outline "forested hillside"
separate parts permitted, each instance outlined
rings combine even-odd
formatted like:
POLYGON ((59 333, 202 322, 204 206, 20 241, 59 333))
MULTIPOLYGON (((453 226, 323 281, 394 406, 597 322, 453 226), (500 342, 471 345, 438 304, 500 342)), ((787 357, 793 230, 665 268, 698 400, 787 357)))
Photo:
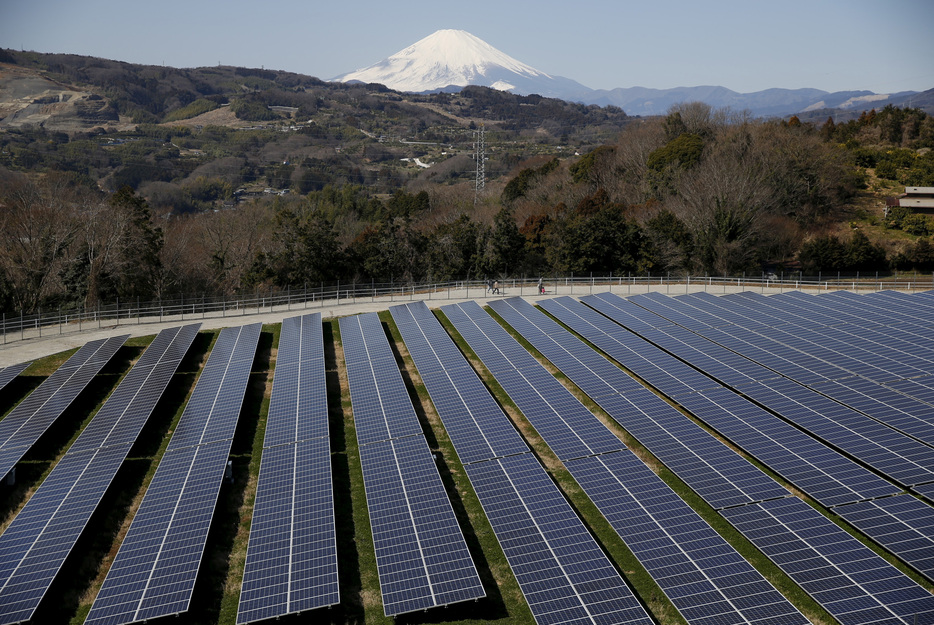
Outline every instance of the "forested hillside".
POLYGON ((934 119, 919 110, 887 107, 842 124, 759 119, 697 103, 679 105, 660 118, 629 118, 623 111, 470 87, 458 94, 402 95, 376 85, 342 85, 284 72, 225 67, 184 70, 140 66, 83 57, 0 51, 0 81, 21 96, 0 104, 0 309, 15 311, 195 293, 225 294, 336 281, 404 281, 565 273, 757 274, 765 269, 814 272, 934 269, 933 218, 896 209, 883 217, 884 198, 904 191, 905 186, 934 186, 934 119), (475 145, 483 128, 486 188, 476 193, 475 145))

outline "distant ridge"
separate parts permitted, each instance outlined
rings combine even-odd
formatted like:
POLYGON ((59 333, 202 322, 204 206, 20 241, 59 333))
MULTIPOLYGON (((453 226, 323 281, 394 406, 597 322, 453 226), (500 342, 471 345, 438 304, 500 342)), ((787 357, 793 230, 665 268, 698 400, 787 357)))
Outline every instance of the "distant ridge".
MULTIPOLYGON (((828 112, 841 118, 858 115, 860 111, 892 104, 899 106, 912 105, 916 92, 878 94, 868 91, 846 91, 832 93, 812 88, 789 89, 775 88, 749 93, 739 93, 721 86, 704 86, 657 89, 639 87, 593 90, 569 78, 551 75, 513 58, 465 30, 440 30, 371 66, 335 77, 332 81, 347 82, 380 83, 393 90, 413 93, 452 92, 469 85, 484 86, 523 95, 534 94, 587 104, 619 106, 629 115, 648 116, 665 114, 673 105, 698 100, 716 108, 729 108, 762 117, 782 117, 800 113, 814 114, 828 112)), ((929 98, 921 97, 915 105, 934 115, 929 98)))

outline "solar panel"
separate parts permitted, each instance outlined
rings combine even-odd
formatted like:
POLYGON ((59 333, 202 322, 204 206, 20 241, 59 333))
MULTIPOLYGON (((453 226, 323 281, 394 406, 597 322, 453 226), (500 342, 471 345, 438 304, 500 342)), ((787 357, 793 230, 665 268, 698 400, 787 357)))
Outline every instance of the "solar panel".
POLYGON ((934 502, 934 483, 929 484, 921 485, 912 488, 911 490, 925 497, 930 501, 934 502))
POLYGON ((833 509, 834 513, 838 514, 876 542, 880 544, 928 578, 934 580, 934 508, 918 499, 910 496, 897 496, 840 506, 833 509))
POLYGON ((491 305, 499 314, 596 401, 610 416, 624 427, 712 506, 718 508, 789 495, 785 489, 649 390, 636 383, 621 370, 524 301, 517 297, 494 301, 491 305), (619 389, 618 393, 608 394, 611 389, 619 389))
POLYGON ((708 524, 640 460, 627 450, 567 462, 567 468, 604 514, 610 523, 687 621, 693 623, 743 622, 748 623, 808 623, 806 619, 708 524))
POLYGON ((596 623, 618 624, 631 623, 648 624, 652 621, 542 466, 532 454, 523 454, 465 465, 465 469, 535 618, 537 623, 550 625, 596 623))
POLYGON ((755 384, 743 389, 745 394, 803 428, 810 433, 845 451, 899 483, 908 486, 934 481, 934 449, 927 446, 789 380, 776 380, 767 384, 755 384))
POLYGON ((461 461, 465 464, 529 451, 528 447, 495 400, 436 319, 429 313, 429 317, 420 316, 424 305, 410 304, 389 308, 392 315, 449 435, 461 461))
POLYGON ((285 319, 282 324, 263 450, 241 592, 237 623, 246 623, 336 604, 339 598, 335 524, 321 314, 316 313, 285 319))
POLYGON ((837 525, 797 498, 787 498, 724 510, 719 513, 726 518, 824 608, 842 623, 857 625, 865 623, 901 623, 905 625, 930 622, 934 619, 934 596, 914 582, 837 525))
POLYGON ((91 341, 84 345, 57 370, 44 381, 28 396, 7 414, 0 422, 0 480, 2 480, 29 449, 56 420, 113 356, 129 335, 91 341))
POLYGON ((231 444, 261 330, 261 323, 222 330, 129 529, 86 619, 86 623, 129 623, 184 612, 188 607, 227 463, 231 444))
MULTIPOLYGON (((825 505, 831 506, 899 492, 899 488, 868 471, 792 426, 718 384, 714 389, 679 395, 677 401, 696 416, 733 443, 825 505)), ((542 302, 543 307, 557 316, 567 325, 599 347, 608 344, 599 317, 609 324, 613 322, 569 297, 542 302)), ((641 375, 648 383, 656 385, 656 378, 666 379, 668 364, 674 358, 643 341, 646 347, 640 351, 658 363, 656 373, 646 367, 641 375)))
POLYGON ((0 391, 17 376, 32 364, 31 362, 27 362, 8 366, 0 369, 0 391))
POLYGON ((432 454, 426 442, 395 360, 387 357, 391 351, 377 315, 369 314, 339 319, 344 351, 374 544, 384 611, 389 616, 482 597, 485 593, 447 496, 432 454))
POLYGON ((621 449, 624 444, 556 379, 542 368, 540 364, 491 317, 473 301, 441 307, 444 312, 471 347, 481 358, 485 365, 490 361, 497 380, 549 446, 562 461, 621 449), (523 349, 521 354, 516 351, 516 347, 523 349))
POLYGON ((170 378, 181 359, 166 360, 166 349, 174 343, 187 349, 197 331, 197 325, 168 329, 161 332, 118 386, 82 433, 50 473, 0 538, 0 623, 10 623, 28 619, 37 607, 86 525, 165 389, 168 379, 157 370, 163 364, 170 378))
MULTIPOLYGON (((526 353, 509 362, 517 369, 500 366, 496 377, 506 391, 628 545, 687 619, 744 617, 747 622, 808 622, 709 526, 616 438, 553 377, 526 353), (747 586, 744 605, 738 606, 725 594, 728 590, 750 581, 762 583, 751 590, 747 586), (744 574, 750 576, 739 585, 733 576, 744 574)), ((503 350, 499 352, 487 346, 477 350, 492 358, 513 351, 507 344, 515 340, 475 303, 449 305, 443 309, 457 329, 471 325, 469 332, 474 341, 486 340, 503 350)), ((517 322, 520 317, 509 312, 510 306, 500 304, 497 308, 517 322)))
POLYGON ((541 465, 517 435, 514 428, 471 369, 469 376, 464 373, 465 359, 423 302, 391 308, 393 316, 458 453, 465 449, 473 461, 467 464, 464 455, 465 471, 481 502, 537 623, 647 623, 651 620, 541 465))

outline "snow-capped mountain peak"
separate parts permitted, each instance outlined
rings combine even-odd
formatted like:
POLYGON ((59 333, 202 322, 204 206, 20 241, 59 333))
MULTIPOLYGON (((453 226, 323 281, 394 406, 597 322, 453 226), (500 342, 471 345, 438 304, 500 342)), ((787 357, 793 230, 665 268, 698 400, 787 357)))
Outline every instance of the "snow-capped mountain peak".
POLYGON ((551 76, 513 58, 473 35, 463 30, 446 29, 437 31, 408 47, 369 67, 339 76, 332 80, 343 82, 355 81, 382 84, 397 91, 422 92, 441 90, 453 86, 481 85, 523 94, 535 93, 557 96, 559 91, 565 95, 568 90, 587 91, 586 87, 569 80, 551 76))

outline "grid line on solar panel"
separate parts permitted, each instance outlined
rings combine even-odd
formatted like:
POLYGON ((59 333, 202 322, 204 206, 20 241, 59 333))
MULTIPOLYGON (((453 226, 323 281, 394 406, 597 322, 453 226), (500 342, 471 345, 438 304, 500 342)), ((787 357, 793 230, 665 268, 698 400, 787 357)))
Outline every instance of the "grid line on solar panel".
POLYGON ((3 479, 35 442, 39 439, 115 354, 130 335, 123 335, 106 339, 101 339, 87 343, 57 370, 52 374, 0 421, 0 479, 3 479))
POLYGON ((395 360, 383 357, 391 350, 376 313, 340 318, 341 336, 351 339, 344 346, 351 400, 374 542, 384 611, 387 616, 483 597, 485 593, 425 438, 395 360))
MULTIPOLYGON (((536 620, 540 623, 644 623, 649 619, 615 571, 607 569, 601 553, 593 550, 593 540, 575 513, 567 514, 569 505, 532 454, 523 453, 465 465, 467 475, 478 495, 536 620), (557 552, 548 543, 557 539, 561 540, 557 552), (575 556, 580 551, 587 559, 575 556)), ((443 377, 437 366, 459 372, 466 360, 423 302, 393 308, 391 312, 430 392, 433 386, 453 384, 453 378, 443 377)), ((458 451, 469 445, 457 440, 471 430, 451 429, 449 421, 470 419, 485 437, 505 426, 516 432, 497 405, 498 418, 490 411, 487 419, 474 420, 464 415, 480 408, 484 413, 491 398, 488 391, 479 394, 465 393, 458 396, 461 402, 440 402, 436 405, 458 451)))
POLYGON ((474 302, 442 306, 443 311, 486 366, 489 360, 501 364, 498 371, 493 375, 561 461, 622 449, 623 443, 556 379, 548 372, 490 316, 474 302), (517 358, 518 363, 503 354, 515 351, 514 347, 521 349, 524 355, 517 358), (519 369, 509 367, 519 363, 519 369))
POLYGON ((841 528, 797 498, 788 498, 725 510, 720 513, 832 615, 842 623, 857 625, 864 623, 897 622, 910 625, 914 622, 927 622, 934 618, 934 597, 928 592, 841 528), (789 532, 795 537, 788 540, 789 532))
POLYGON ((528 447, 495 400, 436 319, 431 314, 423 302, 391 307, 391 313, 449 435, 463 464, 530 451, 528 447))
POLYGON ((589 395, 589 390, 619 389, 618 394, 591 396, 608 414, 634 436, 715 508, 786 496, 788 492, 769 477, 728 448, 656 395, 636 382, 614 365, 560 327, 525 301, 517 298, 496 301, 491 307, 564 372, 589 395), (572 368, 564 366, 569 357, 585 366, 572 368), (595 355, 597 359, 575 356, 588 353, 595 355), (633 391, 626 380, 638 385, 633 391), (597 383, 589 384, 590 378, 597 378, 597 383))
POLYGON ((256 352, 261 325, 257 323, 239 328, 226 328, 220 333, 173 436, 87 617, 86 623, 129 623, 184 612, 188 607, 227 463, 233 434, 245 393, 248 375, 256 352), (229 436, 216 441, 210 438, 229 431, 229 436), (209 392, 198 392, 203 383, 209 392), (181 443, 176 440, 181 429, 181 443))
POLYGON ((652 623, 651 619, 533 454, 522 454, 466 465, 465 469, 537 622, 542 624, 589 623, 595 624, 652 623))
POLYGON ((279 353, 285 360, 277 358, 252 521, 238 611, 237 623, 246 623, 339 603, 338 576, 328 421, 321 314, 314 314, 284 319, 280 334, 279 353))
MULTIPOLYGON (((827 506, 897 493, 900 489, 832 450, 804 433, 718 384, 716 389, 675 397, 677 401, 698 418, 771 469, 827 506)), ((600 335, 604 333, 597 324, 614 322, 569 297, 542 302, 543 307, 599 347, 607 342, 600 335)), ((671 357, 645 342, 663 364, 671 357)), ((646 371, 644 379, 655 386, 655 374, 646 371)))
POLYGON ((806 619, 730 545, 652 471, 628 450, 570 461, 566 467, 605 515, 616 531, 688 622, 709 618, 750 623, 774 623, 778 619, 790 623, 808 623, 806 619))
POLYGON ((903 495, 835 507, 833 511, 875 541, 900 558, 929 579, 934 580, 934 508, 914 497, 903 495))

